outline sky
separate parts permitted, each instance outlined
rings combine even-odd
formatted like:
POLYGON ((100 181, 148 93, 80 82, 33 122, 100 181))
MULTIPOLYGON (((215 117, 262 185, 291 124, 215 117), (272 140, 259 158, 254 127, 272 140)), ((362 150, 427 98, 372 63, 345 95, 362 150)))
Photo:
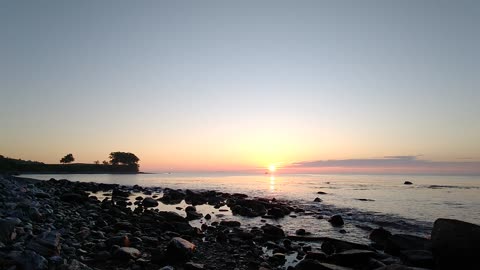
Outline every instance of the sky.
POLYGON ((272 164, 287 171, 318 172, 405 172, 480 173, 480 1, 122 1, 0 1, 0 155, 55 163, 67 153, 72 153, 78 162, 105 161, 111 151, 125 151, 137 154, 143 171, 195 171, 262 170, 272 164))

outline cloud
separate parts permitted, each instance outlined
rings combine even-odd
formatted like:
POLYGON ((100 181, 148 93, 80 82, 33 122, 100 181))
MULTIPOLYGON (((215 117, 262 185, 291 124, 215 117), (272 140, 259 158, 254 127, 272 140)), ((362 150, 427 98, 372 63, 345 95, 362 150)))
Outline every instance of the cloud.
POLYGON ((422 155, 410 156, 399 156, 386 156, 382 158, 347 159, 323 160, 303 161, 292 163, 288 168, 309 169, 330 169, 330 171, 335 168, 343 172, 356 172, 360 171, 365 172, 381 172, 404 173, 430 173, 449 174, 447 173, 457 174, 480 175, 480 161, 435 161, 418 158, 422 155))

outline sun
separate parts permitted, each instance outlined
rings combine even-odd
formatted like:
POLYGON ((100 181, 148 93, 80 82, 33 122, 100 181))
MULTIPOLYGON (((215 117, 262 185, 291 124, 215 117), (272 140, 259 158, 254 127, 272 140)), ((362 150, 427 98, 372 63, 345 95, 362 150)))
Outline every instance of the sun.
POLYGON ((270 165, 269 166, 269 171, 272 173, 276 171, 276 166, 272 164, 270 165))

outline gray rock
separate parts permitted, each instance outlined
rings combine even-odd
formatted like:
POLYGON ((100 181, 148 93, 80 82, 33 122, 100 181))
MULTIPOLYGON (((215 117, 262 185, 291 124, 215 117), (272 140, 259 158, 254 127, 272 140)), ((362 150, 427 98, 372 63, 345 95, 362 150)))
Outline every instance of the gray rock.
POLYGON ((480 269, 480 262, 478 258, 480 251, 480 226, 462 221, 450 219, 436 219, 431 235, 432 245, 432 249, 436 265, 438 269, 480 269))
POLYGON ((121 247, 117 249, 116 249, 113 254, 113 257, 119 260, 125 260, 136 259, 140 257, 141 256, 141 252, 138 249, 130 247, 121 247))

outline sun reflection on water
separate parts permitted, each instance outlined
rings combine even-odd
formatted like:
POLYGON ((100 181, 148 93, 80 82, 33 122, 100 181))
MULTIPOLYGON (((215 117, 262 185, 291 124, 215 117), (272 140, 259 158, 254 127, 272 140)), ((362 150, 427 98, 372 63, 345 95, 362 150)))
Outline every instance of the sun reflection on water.
POLYGON ((274 191, 275 189, 275 176, 271 175, 273 176, 270 176, 270 191, 274 191))

